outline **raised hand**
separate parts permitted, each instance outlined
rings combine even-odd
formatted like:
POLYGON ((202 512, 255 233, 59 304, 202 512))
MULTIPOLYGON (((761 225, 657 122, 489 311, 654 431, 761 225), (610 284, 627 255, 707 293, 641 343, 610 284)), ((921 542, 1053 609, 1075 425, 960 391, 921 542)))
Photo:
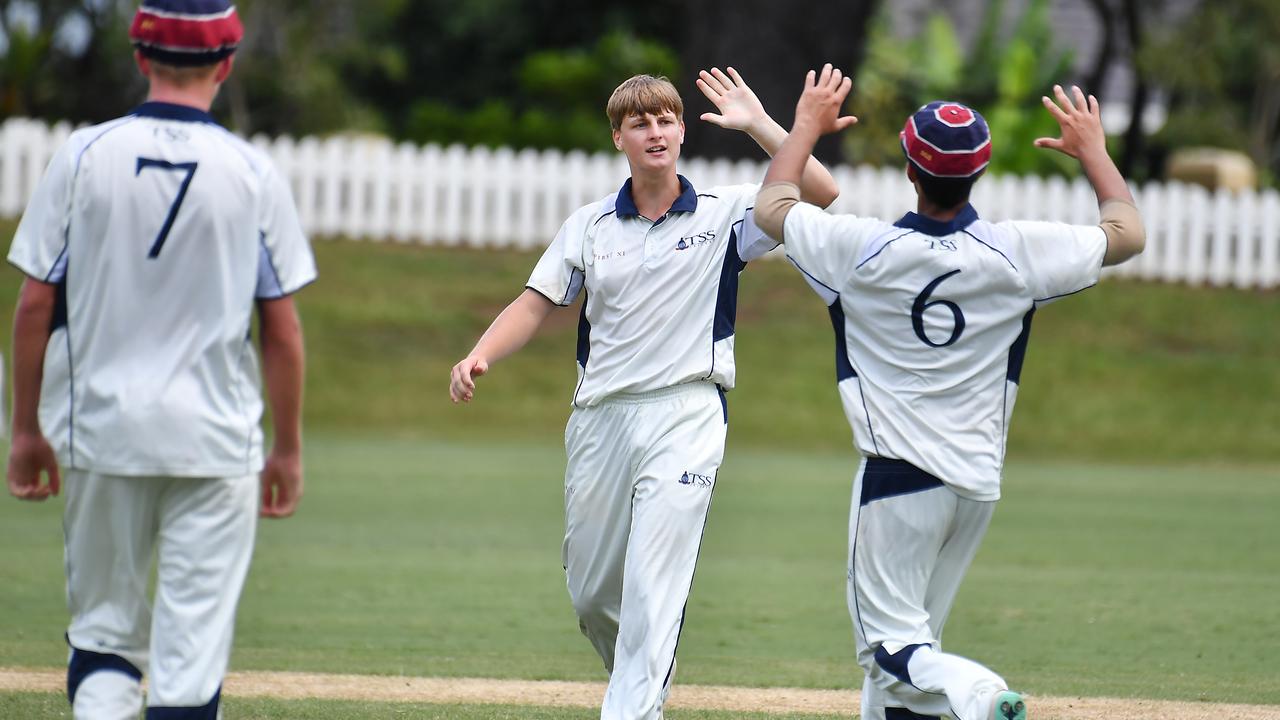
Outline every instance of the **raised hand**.
POLYGON ((806 74, 805 87, 797 106, 794 129, 807 128, 821 134, 837 133, 855 124, 858 119, 854 116, 841 116, 840 111, 851 89, 851 79, 827 62, 819 75, 811 70, 806 74))
POLYGON ((719 114, 709 112, 701 114, 700 119, 711 123, 723 128, 746 131, 768 117, 760 101, 738 72, 732 67, 727 68, 728 75, 714 67, 709 71, 701 70, 695 84, 703 93, 719 110, 719 114))
POLYGON ((1034 141, 1036 147, 1056 150, 1076 159, 1082 159, 1090 153, 1106 152, 1105 137, 1101 122, 1099 103, 1093 95, 1086 96, 1078 86, 1073 86, 1070 97, 1059 84, 1053 88, 1056 101, 1046 96, 1042 97, 1042 103, 1061 128, 1061 138, 1039 138, 1034 141))

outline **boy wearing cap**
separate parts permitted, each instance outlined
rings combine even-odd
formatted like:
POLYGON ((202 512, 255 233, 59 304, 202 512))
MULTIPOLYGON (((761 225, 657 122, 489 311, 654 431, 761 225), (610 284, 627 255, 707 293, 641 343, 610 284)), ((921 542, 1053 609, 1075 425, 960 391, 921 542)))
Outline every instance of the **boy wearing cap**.
POLYGON ((860 666, 865 670, 861 712, 864 720, 950 717, 960 720, 1024 720, 1024 700, 989 668, 941 650, 942 629, 964 574, 979 546, 999 496, 1007 433, 1033 314, 1042 305, 1095 285, 1102 266, 1119 263, 1142 251, 1143 228, 1126 183, 1107 154, 1097 101, 1075 88, 1070 96, 1058 87, 1044 105, 1061 126, 1062 136, 1035 142, 1078 159, 1099 200, 1102 223, 1091 227, 1042 222, 985 222, 968 202, 969 190, 990 160, 991 138, 980 114, 955 102, 931 102, 909 117, 902 134, 908 176, 918 192, 917 210, 892 223, 846 215, 832 216, 800 201, 793 186, 819 135, 849 128, 857 119, 838 115, 851 83, 828 64, 819 76, 809 73, 791 134, 774 158, 757 201, 756 220, 769 235, 785 243, 788 256, 828 306, 836 336, 838 389, 862 459, 854 484, 850 524, 847 592, 860 666))
POLYGON ((142 707, 141 676, 149 672, 147 718, 215 718, 230 651, 235 611, 252 552, 260 498, 264 517, 291 515, 302 492, 300 418, 303 360, 301 331, 291 295, 316 277, 314 263, 286 185, 265 155, 217 125, 208 112, 243 32, 234 8, 224 0, 145 0, 130 29, 139 69, 150 81, 149 99, 126 117, 77 131, 55 154, 24 215, 7 257, 26 274, 15 317, 13 438, 7 472, 9 491, 22 500, 45 500, 66 482, 65 530, 70 652, 67 690, 75 718, 136 719, 142 707), (259 422, 263 408, 250 322, 257 309, 263 368, 274 424, 273 447, 264 460, 259 422), (153 611, 146 593, 153 555, 158 561, 153 611))

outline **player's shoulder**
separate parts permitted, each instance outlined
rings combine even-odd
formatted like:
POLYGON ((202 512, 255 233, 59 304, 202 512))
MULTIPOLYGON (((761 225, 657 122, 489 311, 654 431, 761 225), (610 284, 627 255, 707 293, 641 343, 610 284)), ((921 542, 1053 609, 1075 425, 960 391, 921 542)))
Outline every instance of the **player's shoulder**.
POLYGON ((237 158, 243 161, 248 169, 254 174, 261 177, 275 173, 274 164, 269 154, 263 149, 216 123, 201 125, 199 129, 206 134, 215 146, 224 148, 230 153, 227 158, 237 158))
POLYGON ((984 224, 990 227, 992 232, 1006 238, 1019 239, 1034 236, 1065 236, 1074 234, 1083 229, 1094 227, 1097 225, 1076 225, 1059 221, 1043 220, 1025 220, 1011 219, 992 223, 988 222, 984 224))
POLYGON ((69 135, 64 147, 73 161, 114 132, 135 123, 138 118, 133 115, 127 115, 104 122, 76 129, 69 135))
POLYGON ((705 188, 693 188, 700 204, 704 202, 713 202, 734 203, 745 202, 752 205, 761 187, 760 183, 744 183, 740 184, 718 185, 705 188))
POLYGON ((599 232, 601 225, 607 225, 606 220, 616 214, 617 193, 615 192, 576 208, 563 222, 557 236, 574 241, 580 241, 587 236, 599 232))
POLYGON ((614 191, 598 199, 579 207, 570 217, 570 221, 586 225, 594 225, 604 218, 615 215, 617 211, 619 191, 614 191))
POLYGON ((988 223, 990 236, 996 241, 1000 243, 1002 248, 1011 253, 1027 252, 1031 247, 1040 250, 1058 245, 1095 244, 1102 238, 1105 243, 1105 234, 1099 225, 1079 225, 1056 221, 1036 220, 1007 220, 996 223, 988 223))
POLYGON ((856 234, 862 237, 877 238, 887 235, 900 235, 912 232, 910 228, 903 227, 880 218, 849 213, 833 212, 808 202, 796 202, 787 214, 786 221, 787 225, 800 224, 814 228, 820 227, 841 235, 856 234))

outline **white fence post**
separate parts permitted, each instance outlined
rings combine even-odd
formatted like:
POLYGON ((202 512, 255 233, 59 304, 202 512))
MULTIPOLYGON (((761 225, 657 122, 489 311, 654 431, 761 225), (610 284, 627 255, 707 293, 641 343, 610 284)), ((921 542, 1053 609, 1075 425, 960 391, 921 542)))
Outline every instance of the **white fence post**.
POLYGON ((1280 284, 1280 195, 1273 190, 1268 190, 1263 193, 1260 217, 1260 254, 1259 271, 1256 277, 1259 287, 1272 288, 1280 284))
POLYGON ((1253 193, 1242 193, 1235 196, 1237 207, 1235 229, 1236 240, 1232 276, 1232 284, 1240 288, 1254 287, 1258 266, 1258 239, 1259 229, 1256 224, 1257 210, 1257 196, 1253 193))
POLYGON ((516 165, 516 172, 523 181, 513 183, 516 199, 514 206, 515 216, 513 222, 516 232, 514 243, 516 248, 526 250, 537 245, 540 238, 545 238, 545 242, 549 243, 551 238, 547 236, 538 219, 538 210, 537 199, 540 189, 537 182, 541 159, 537 151, 532 149, 524 149, 519 153, 516 165))
POLYGON ((397 242, 406 243, 413 238, 415 226, 415 209, 419 206, 417 190, 418 184, 414 170, 418 161, 418 152, 416 147, 408 143, 402 143, 395 148, 389 171, 393 197, 390 237, 397 242))
MULTIPOLYGON (((452 246, 537 248, 549 243, 565 218, 576 208, 617 190, 627 175, 626 158, 619 154, 429 146, 397 145, 377 136, 339 136, 325 138, 253 137, 253 144, 270 155, 291 187, 304 229, 310 234, 452 246)), ((1134 190, 1149 236, 1143 255, 1106 273, 1150 280, 1248 288, 1280 287, 1280 195, 1275 190, 1210 193, 1198 185, 1150 183, 1134 190)), ((974 203, 987 221, 1022 218, 1085 224, 1098 222, 1096 199, 1085 178, 990 176, 974 187, 974 203)), ((0 217, 19 217, 55 151, 73 130, 66 122, 51 126, 19 117, 0 123, 0 217)), ((842 192, 831 211, 892 220, 916 206, 914 193, 901 167, 838 166, 831 169, 842 192)), ((686 157, 682 170, 700 192, 717 185, 761 182, 768 163, 764 160, 728 160, 686 157)))
POLYGON ((35 188, 26 188, 20 181, 19 167, 20 163, 19 156, 23 149, 23 143, 16 136, 19 132, 19 124, 25 121, 15 118, 11 118, 0 125, 0 215, 7 217, 14 217, 21 214, 26 201, 35 188))
POLYGON ((1210 256, 1209 261, 1209 282, 1216 286, 1224 286, 1230 282, 1230 266, 1229 259, 1232 248, 1232 216, 1235 210, 1232 195, 1224 190, 1218 190, 1214 195, 1212 209, 1210 256))

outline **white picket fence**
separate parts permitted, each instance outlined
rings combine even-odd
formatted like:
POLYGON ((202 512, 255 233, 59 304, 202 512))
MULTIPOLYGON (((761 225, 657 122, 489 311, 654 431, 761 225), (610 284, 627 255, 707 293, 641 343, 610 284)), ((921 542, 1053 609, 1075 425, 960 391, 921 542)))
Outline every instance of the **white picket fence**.
MULTIPOLYGON (((532 249, 546 245, 572 210, 617 189, 628 174, 624 158, 616 154, 400 145, 376 137, 338 136, 327 138, 254 137, 252 142, 270 154, 291 184, 302 220, 308 234, 448 246, 532 249)), ((1147 249, 1141 257, 1107 272, 1150 280, 1248 288, 1273 288, 1280 284, 1280 196, 1275 191, 1227 193, 1179 183, 1153 183, 1134 189, 1148 229, 1147 249)), ((993 175, 977 183, 972 201, 984 218, 998 220, 1015 217, 1089 224, 1099 221, 1094 196, 1084 180, 993 175)), ((53 152, 71 131, 71 126, 11 118, 0 127, 0 217, 19 216, 53 152)), ((915 195, 901 168, 841 167, 833 169, 842 194, 831 211, 893 219, 914 207, 915 195)), ((691 159, 682 161, 682 171, 698 188, 761 180, 765 162, 691 159)))

